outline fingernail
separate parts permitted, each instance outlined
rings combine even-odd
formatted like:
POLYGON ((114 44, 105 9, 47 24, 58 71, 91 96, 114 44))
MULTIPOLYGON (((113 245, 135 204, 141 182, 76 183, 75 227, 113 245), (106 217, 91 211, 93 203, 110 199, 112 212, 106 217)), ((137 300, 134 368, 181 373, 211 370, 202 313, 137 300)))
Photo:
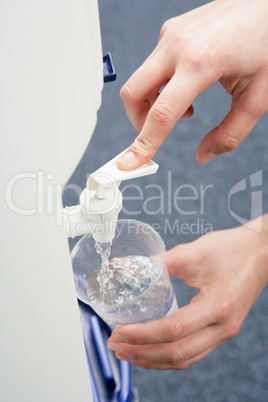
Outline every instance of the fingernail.
POLYGON ((201 163, 205 163, 204 164, 212 160, 216 155, 217 154, 215 154, 211 151, 205 151, 202 155, 200 159, 201 163))
POLYGON ((127 361, 126 355, 125 357, 122 353, 118 352, 116 352, 115 355, 117 359, 122 360, 126 360, 127 361))
POLYGON ((134 152, 130 151, 128 151, 125 153, 119 158, 118 159, 119 162, 130 164, 131 163, 134 161, 136 156, 134 152))
POLYGON ((120 352, 121 350, 121 348, 119 344, 117 343, 112 342, 108 342, 107 345, 108 349, 111 349, 109 350, 120 352))
POLYGON ((118 333, 114 333, 116 334, 112 334, 111 339, 112 342, 119 343, 123 343, 127 342, 126 338, 122 335, 118 333))

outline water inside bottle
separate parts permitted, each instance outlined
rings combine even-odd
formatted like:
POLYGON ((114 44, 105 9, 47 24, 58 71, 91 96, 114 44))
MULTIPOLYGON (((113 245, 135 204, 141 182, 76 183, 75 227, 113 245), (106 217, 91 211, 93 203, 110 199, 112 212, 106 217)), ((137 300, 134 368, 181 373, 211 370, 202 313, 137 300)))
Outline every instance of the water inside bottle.
POLYGON ((112 258, 109 260, 111 249, 111 243, 100 243, 95 245, 96 250, 102 258, 102 262, 96 271, 89 278, 87 286, 87 301, 106 322, 112 328, 124 324, 136 322, 146 322, 170 315, 178 308, 176 299, 170 283, 170 278, 159 262, 146 256, 132 255, 112 258), (107 309, 111 305, 111 310, 107 309))
POLYGON ((109 279, 113 277, 113 272, 109 267, 109 257, 111 252, 111 248, 112 242, 107 242, 103 243, 97 242, 95 241, 94 247, 95 247, 97 253, 100 254, 101 260, 101 265, 97 278, 97 280, 99 284, 101 289, 105 289, 108 283, 109 279))
POLYGON ((87 293, 88 299, 91 303, 111 305, 123 303, 135 298, 145 291, 157 277, 160 271, 161 266, 150 258, 143 256, 125 256, 127 257, 114 258, 109 261, 105 261, 106 267, 102 264, 95 275, 91 277, 88 284, 87 293))

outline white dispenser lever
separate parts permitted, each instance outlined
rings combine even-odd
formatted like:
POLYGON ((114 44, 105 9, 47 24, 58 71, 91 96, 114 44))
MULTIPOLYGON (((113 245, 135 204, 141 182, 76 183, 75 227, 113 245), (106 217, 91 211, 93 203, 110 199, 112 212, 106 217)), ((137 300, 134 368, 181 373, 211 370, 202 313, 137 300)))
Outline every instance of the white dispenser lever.
POLYGON ((116 225, 119 213, 122 207, 122 195, 119 188, 122 181, 147 175, 156 173, 158 169, 158 165, 151 160, 142 166, 134 170, 128 171, 120 170, 115 163, 121 154, 114 158, 89 176, 86 186, 80 196, 80 205, 64 208, 63 213, 66 231, 68 237, 74 237, 86 234, 91 233, 95 240, 102 243, 110 241, 114 238, 116 225))

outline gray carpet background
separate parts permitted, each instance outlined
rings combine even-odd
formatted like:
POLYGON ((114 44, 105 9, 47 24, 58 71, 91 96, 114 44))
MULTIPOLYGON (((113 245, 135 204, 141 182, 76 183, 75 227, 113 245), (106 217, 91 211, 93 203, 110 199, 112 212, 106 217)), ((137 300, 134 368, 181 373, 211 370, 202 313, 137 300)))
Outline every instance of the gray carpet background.
MULTIPOLYGON (((234 185, 245 178, 249 188, 249 176, 261 170, 263 175, 262 194, 262 213, 268 212, 268 195, 267 191, 268 115, 263 117, 236 151, 220 156, 205 166, 200 165, 196 160, 195 154, 197 146, 205 134, 219 123, 230 107, 230 98, 218 82, 194 101, 195 114, 191 119, 181 119, 154 158, 160 166, 158 174, 122 183, 121 190, 128 184, 134 184, 142 188, 144 200, 124 200, 124 210, 119 217, 137 219, 157 227, 168 249, 180 243, 191 242, 200 236, 209 224, 215 231, 240 225, 230 213, 228 207, 228 194, 234 185), (193 213, 188 215, 177 212, 173 202, 168 212, 168 193, 173 197, 178 187, 185 184, 190 185, 196 189, 199 199, 179 202, 181 209, 193 213), (159 207, 159 199, 147 201, 151 197, 156 197, 159 193, 156 186, 146 187, 151 184, 158 185, 163 189, 165 209, 155 214, 159 207), (168 228, 177 221, 180 229, 183 223, 193 228, 187 234, 185 230, 173 234, 168 228), (205 187, 209 185, 213 186, 205 194, 203 211, 200 202, 200 186, 205 187)), ((116 82, 105 84, 102 105, 98 115, 98 123, 91 141, 80 163, 69 182, 83 189, 88 175, 129 146, 137 134, 127 118, 119 94, 120 87, 142 63, 155 47, 161 26, 167 19, 188 11, 205 3, 197 0, 149 0, 145 1, 99 0, 103 50, 112 52, 118 76, 116 82)), ((175 371, 162 372, 145 370, 132 366, 132 379, 138 389, 141 402, 167 401, 171 402, 204 401, 213 402, 268 401, 268 323, 267 316, 268 288, 266 287, 249 314, 238 336, 220 347, 202 361, 183 372, 175 371)), ((251 204, 250 189, 236 194, 232 197, 231 207, 234 212, 246 219, 250 218, 251 204)), ((180 306, 187 305, 196 292, 174 277, 173 282, 178 301, 180 306)), ((77 204, 77 195, 67 187, 63 197, 65 205, 77 204)), ((133 188, 125 188, 125 196, 132 197, 137 196, 137 191, 133 188)), ((70 242, 72 248, 77 239, 70 242)))

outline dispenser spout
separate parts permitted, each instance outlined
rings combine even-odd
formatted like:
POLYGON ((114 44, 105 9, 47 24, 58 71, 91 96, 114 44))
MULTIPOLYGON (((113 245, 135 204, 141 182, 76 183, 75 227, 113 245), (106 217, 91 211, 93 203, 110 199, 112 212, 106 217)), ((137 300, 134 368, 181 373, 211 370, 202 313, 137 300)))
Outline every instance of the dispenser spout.
POLYGON ((119 188, 122 181, 155 173, 158 169, 158 165, 151 160, 142 166, 132 171, 125 171, 118 168, 116 162, 123 152, 118 155, 89 176, 85 188, 80 196, 80 205, 64 208, 63 213, 66 231, 68 237, 74 237, 86 234, 91 233, 94 239, 99 242, 106 242, 110 241, 114 238, 118 215, 122 207, 122 195, 119 188))

